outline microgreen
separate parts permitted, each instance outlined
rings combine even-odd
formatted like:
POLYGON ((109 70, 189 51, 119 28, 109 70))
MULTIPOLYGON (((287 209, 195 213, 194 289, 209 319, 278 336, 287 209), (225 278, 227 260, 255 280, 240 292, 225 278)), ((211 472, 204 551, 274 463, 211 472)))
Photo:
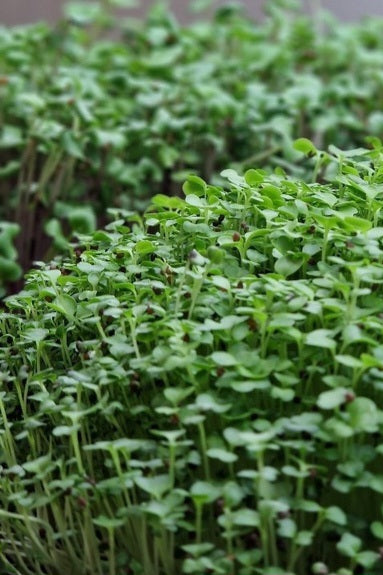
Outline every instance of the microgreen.
MULTIPOLYGON (((331 145, 349 149, 362 145, 366 136, 382 136, 381 94, 382 22, 378 20, 346 26, 327 19, 324 28, 301 14, 294 2, 268 2, 266 18, 262 23, 253 22, 236 6, 218 8, 211 22, 202 19, 182 26, 166 8, 156 5, 143 22, 115 17, 114 8, 135 5, 129 0, 106 0, 99 2, 71 2, 64 8, 63 21, 53 28, 44 24, 0 30, 0 160, 0 219, 19 224, 23 230, 16 240, 20 266, 26 271, 34 261, 49 260, 55 252, 68 250, 68 240, 75 234, 89 232, 96 215, 99 226, 105 224, 107 207, 144 210, 153 194, 177 195, 186 176, 192 171, 213 184, 222 184, 221 170, 231 165, 241 172, 253 167, 275 166, 304 179, 310 171, 299 150, 310 155, 331 145), (294 150, 293 139, 300 138, 294 150)), ((286 257, 277 264, 281 271, 303 265, 303 259, 286 257)), ((322 167, 320 158, 311 178, 320 182, 322 167)), ((192 2, 191 7, 200 9, 209 2, 192 2)))
POLYGON ((5 569, 26 575, 40 573, 167 575, 185 574, 260 575, 323 573, 342 574, 381 570, 383 476, 381 472, 383 413, 381 405, 383 247, 382 196, 383 152, 377 139, 373 148, 343 152, 335 147, 325 153, 300 140, 295 146, 315 171, 320 164, 322 183, 298 180, 279 171, 251 170, 241 176, 232 170, 223 171, 224 186, 212 185, 193 175, 184 186, 184 199, 157 195, 143 215, 121 209, 111 210, 112 221, 101 231, 82 236, 68 256, 29 272, 23 292, 7 298, 0 320, 1 416, 1 559, 5 569))
MULTIPOLYGON (((133 0, 68 3, 61 23, 0 30, 0 298, 37 259, 22 291, 0 302, 0 573, 19 575, 207 575, 352 575, 381 573, 383 553, 382 397, 383 165, 381 96, 382 20, 342 26, 328 18, 319 25, 302 15, 294 1, 268 2, 265 22, 255 24, 236 4, 217 9, 212 19, 181 25, 163 5, 155 5, 144 22, 116 18, 115 8, 133 8, 133 0)), ((217 3, 204 1, 190 4, 195 13, 217 3)))
POLYGON ((0 222, 0 298, 6 293, 5 289, 8 283, 19 279, 22 273, 22 271, 17 261, 17 251, 14 245, 14 239, 18 234, 20 230, 18 225, 2 221, 4 222, 0 222))

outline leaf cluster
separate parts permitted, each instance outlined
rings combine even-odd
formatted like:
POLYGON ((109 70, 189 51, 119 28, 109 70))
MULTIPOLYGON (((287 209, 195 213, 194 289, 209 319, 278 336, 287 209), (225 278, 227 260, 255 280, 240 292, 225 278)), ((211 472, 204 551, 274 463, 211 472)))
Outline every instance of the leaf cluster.
POLYGON ((74 3, 67 6, 65 19, 54 28, 43 24, 0 31, 0 219, 20 224, 24 233, 15 241, 22 269, 29 269, 32 261, 50 258, 58 250, 66 249, 71 234, 87 233, 104 224, 106 208, 143 209, 154 193, 177 194, 187 174, 194 173, 214 184, 220 184, 219 171, 232 166, 238 169, 278 165, 303 179, 308 171, 291 145, 294 138, 308 138, 323 150, 330 144, 350 148, 363 144, 366 134, 382 136, 382 75, 380 70, 383 48, 382 22, 378 20, 356 25, 341 25, 330 20, 323 31, 296 10, 278 9, 275 1, 264 23, 252 22, 236 7, 218 9, 212 21, 198 21, 183 27, 168 10, 155 6, 145 22, 111 20, 109 7, 120 2, 74 3))
POLYGON ((382 407, 383 251, 383 151, 377 140, 372 150, 359 149, 345 153, 334 147, 327 153, 317 152, 313 145, 301 140, 295 146, 314 154, 326 183, 308 183, 278 172, 250 169, 242 177, 233 170, 223 171, 224 186, 212 185, 193 175, 184 184, 185 198, 156 195, 144 215, 119 209, 111 210, 115 221, 74 245, 71 258, 58 259, 30 273, 24 291, 7 299, 0 321, 1 509, 1 559, 6 567, 26 575, 40 573, 167 575, 185 574, 258 575, 325 573, 350 575, 362 569, 381 569, 383 476, 381 472, 383 413, 382 407))

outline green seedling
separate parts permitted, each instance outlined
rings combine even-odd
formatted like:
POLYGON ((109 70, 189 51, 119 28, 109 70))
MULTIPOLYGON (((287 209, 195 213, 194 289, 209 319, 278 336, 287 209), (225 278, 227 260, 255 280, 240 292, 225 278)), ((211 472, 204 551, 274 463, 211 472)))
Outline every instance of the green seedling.
MULTIPOLYGON (((18 262, 25 272, 36 261, 49 260, 59 251, 66 251, 71 237, 89 231, 95 217, 99 226, 105 225, 107 208, 144 210, 154 194, 179 195, 186 176, 193 172, 212 184, 222 185, 221 170, 232 166, 242 174, 250 167, 276 167, 301 179, 323 182, 327 161, 326 153, 314 158, 317 149, 327 149, 330 145, 350 150, 364 144, 366 136, 381 137, 383 128, 380 66, 383 51, 381 22, 378 18, 355 25, 342 25, 328 18, 322 27, 320 14, 315 21, 303 15, 294 2, 271 2, 264 21, 254 23, 240 6, 217 7, 216 2, 191 2, 191 8, 200 10, 212 3, 211 20, 202 11, 198 21, 181 25, 167 8, 156 4, 143 22, 118 16, 117 8, 131 8, 135 3, 129 0, 105 0, 98 2, 71 2, 64 7, 63 20, 54 27, 44 24, 0 30, 0 220, 18 223, 24 232, 17 237, 18 262), (72 217, 60 208, 64 205, 73 209, 72 217)), ((284 254, 277 267, 284 273, 305 265, 303 258, 284 254)), ((368 204, 371 214, 377 212, 376 189, 370 189, 368 204)), ((357 188, 355 174, 346 172, 342 176, 357 188)), ((7 275, 17 276, 14 265, 7 275)))
POLYGON ((157 195, 143 215, 121 209, 110 211, 113 221, 103 230, 82 236, 66 258, 58 258, 29 273, 23 292, 7 298, 0 317, 1 561, 5 569, 26 575, 69 573, 85 575, 165 575, 218 573, 223 575, 330 574, 380 573, 381 565, 383 477, 381 471, 383 414, 382 405, 383 252, 382 191, 383 156, 381 144, 375 139, 373 148, 344 153, 335 147, 325 154, 306 142, 296 143, 297 153, 312 156, 313 172, 320 161, 325 183, 298 180, 279 171, 249 170, 243 177, 229 169, 222 174, 224 186, 212 185, 193 175, 184 183, 185 198, 157 195))

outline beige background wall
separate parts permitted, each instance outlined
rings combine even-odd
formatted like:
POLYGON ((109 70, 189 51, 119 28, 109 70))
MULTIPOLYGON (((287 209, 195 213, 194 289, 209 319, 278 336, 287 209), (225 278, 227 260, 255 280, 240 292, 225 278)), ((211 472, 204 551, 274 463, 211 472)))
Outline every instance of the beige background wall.
MULTIPOLYGON (((0 23, 10 25, 14 25, 36 21, 44 19, 54 20, 60 17, 61 8, 66 0, 0 0, 0 23)), ((314 5, 322 4, 322 6, 330 10, 339 17, 345 20, 349 20, 358 19, 366 15, 379 15, 383 16, 383 0, 334 0, 304 0, 307 9, 314 5)), ((245 4, 253 15, 260 15, 262 10, 261 8, 264 3, 274 1, 272 0, 240 0, 245 4)), ((172 0, 171 5, 180 17, 185 18, 187 14, 187 8, 188 0, 172 0)), ((152 0, 141 0, 142 11, 151 4, 152 0)))

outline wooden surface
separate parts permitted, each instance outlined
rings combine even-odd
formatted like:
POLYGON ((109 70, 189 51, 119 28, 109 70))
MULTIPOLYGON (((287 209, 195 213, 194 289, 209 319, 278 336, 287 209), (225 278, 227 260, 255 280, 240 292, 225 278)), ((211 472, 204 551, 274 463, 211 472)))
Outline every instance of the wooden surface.
MULTIPOLYGON (((57 20, 60 16, 62 6, 65 0, 0 0, 0 21, 2 24, 15 25, 43 20, 48 20, 52 21, 57 20)), ((366 0, 362 2, 359 0, 303 0, 307 10, 311 10, 313 6, 320 4, 331 11, 340 18, 344 20, 353 20, 358 19, 366 15, 379 15, 383 16, 383 0, 366 0)), ((262 12, 262 6, 266 1, 271 2, 274 0, 240 0, 247 6, 249 11, 252 15, 259 16, 262 12)), ((170 2, 177 15, 183 20, 188 19, 187 0, 173 0, 170 2)), ((141 12, 144 12, 153 0, 141 0, 141 12)))

